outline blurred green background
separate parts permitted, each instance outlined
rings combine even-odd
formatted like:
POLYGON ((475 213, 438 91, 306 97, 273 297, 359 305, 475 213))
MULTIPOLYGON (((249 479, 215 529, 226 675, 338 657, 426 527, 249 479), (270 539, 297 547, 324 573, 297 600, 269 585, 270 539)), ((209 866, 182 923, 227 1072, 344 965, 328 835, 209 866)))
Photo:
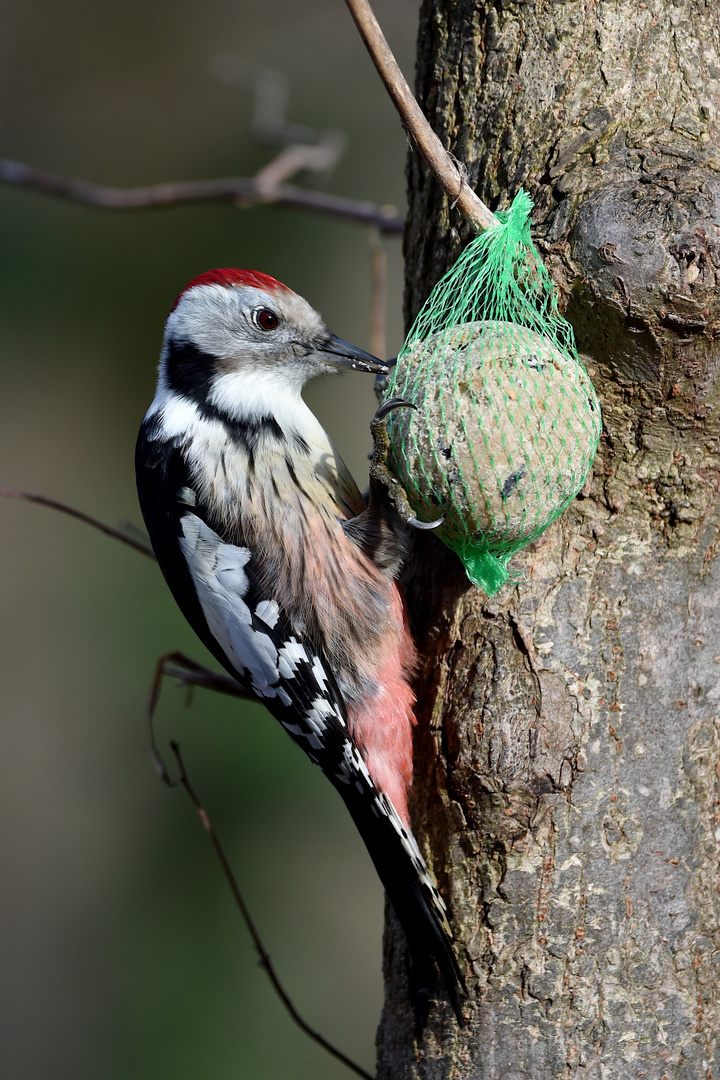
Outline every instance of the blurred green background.
MULTIPOLYGON (((143 713, 156 657, 175 648, 207 660, 179 615, 154 564, 124 547, 48 510, 3 500, 0 504, 0 710, 0 948, 0 1075, 10 1080, 328 1077, 349 1075, 294 1028, 268 986, 203 833, 184 796, 158 783, 147 752, 143 713)), ((0 483, 61 499, 112 524, 139 523, 132 466, 136 430, 152 395, 164 317, 177 291, 193 276, 213 266, 236 265, 263 270, 285 281, 318 307, 335 333, 369 348, 371 235, 368 228, 283 209, 241 210, 218 206, 121 213, 93 210, 0 185, 0 483)), ((404 207, 404 135, 341 0, 186 0, 182 2, 5 0, 0 10, 0 155, 59 173, 119 185, 253 173, 275 153, 251 134, 252 98, 209 74, 219 53, 279 69, 290 80, 289 122, 345 132, 347 151, 331 176, 310 183, 336 193, 404 207)), ((159 739, 179 738, 193 780, 216 824, 269 950, 297 1005, 311 1023, 370 1070, 381 1001, 382 892, 369 860, 333 790, 262 709, 197 691, 189 710, 182 691, 166 683, 157 722, 159 739)), ((374 400, 369 377, 354 375, 313 389, 308 396, 363 486, 374 400)), ((376 0, 375 9, 404 70, 412 76, 416 0, 376 0)), ((389 259, 388 356, 401 345, 401 258, 399 238, 383 241, 389 259)))

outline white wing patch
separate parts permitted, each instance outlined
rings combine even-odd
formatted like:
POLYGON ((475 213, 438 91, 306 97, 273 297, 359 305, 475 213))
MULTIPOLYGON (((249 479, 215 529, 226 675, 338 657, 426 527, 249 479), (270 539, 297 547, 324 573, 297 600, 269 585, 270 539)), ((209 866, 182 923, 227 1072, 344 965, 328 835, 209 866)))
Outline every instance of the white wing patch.
POLYGON ((279 614, 279 606, 275 600, 263 600, 257 605, 255 613, 257 618, 262 621, 271 628, 274 628, 278 620, 279 614))
POLYGON ((283 725, 288 732, 301 738, 310 748, 319 750, 323 748, 327 727, 327 721, 331 718, 344 725, 344 720, 338 709, 329 701, 325 698, 318 696, 313 701, 302 717, 304 724, 290 724, 287 720, 283 720, 283 725))
POLYGON ((219 536, 195 515, 189 514, 181 518, 182 535, 180 545, 188 565, 203 612, 211 632, 238 672, 248 671, 251 679, 253 692, 264 698, 280 696, 284 703, 289 704, 288 695, 275 685, 280 675, 277 648, 269 635, 253 629, 251 611, 244 599, 250 585, 244 568, 252 557, 249 549, 224 543, 219 536))
MULTIPOLYGON (((195 514, 185 514, 181 519, 180 547, 187 562, 201 607, 211 633, 238 672, 248 672, 254 693, 263 698, 277 698, 287 707, 292 705, 292 698, 279 681, 294 679, 301 662, 307 665, 319 692, 303 717, 305 728, 285 724, 291 732, 303 738, 312 749, 320 749, 329 716, 345 726, 341 711, 323 696, 329 684, 328 676, 319 657, 309 655, 304 645, 293 636, 279 647, 270 635, 253 627, 252 612, 245 599, 249 588, 249 580, 245 569, 252 556, 250 549, 226 543, 195 514)), ((255 608, 255 617, 272 630, 278 622, 280 612, 276 600, 262 600, 255 608)))
POLYGON ((328 719, 332 718, 344 725, 344 720, 339 710, 325 697, 317 696, 305 713, 304 719, 314 736, 319 736, 325 733, 328 719))
MULTIPOLYGON (((301 663, 307 664, 319 691, 295 724, 282 721, 287 731, 302 739, 312 760, 317 761, 311 751, 322 749, 330 720, 346 725, 340 709, 324 695, 329 681, 320 658, 309 654, 304 644, 292 636, 279 649, 269 635, 252 627, 252 611, 244 600, 250 586, 245 568, 252 556, 249 549, 226 543, 198 517, 189 513, 181 518, 182 535, 180 545, 189 567, 203 612, 211 632, 236 669, 249 672, 253 691, 262 698, 278 697, 288 707, 292 702, 286 690, 277 685, 280 679, 293 680, 301 663)), ((368 785, 374 793, 372 811, 388 818, 398 835, 442 923, 446 927, 445 905, 432 879, 412 833, 407 830, 387 796, 376 789, 366 765, 357 748, 348 737, 335 778, 344 784, 354 784, 362 792, 368 785)), ((280 617, 275 601, 263 601, 256 606, 255 615, 271 629, 280 617)))

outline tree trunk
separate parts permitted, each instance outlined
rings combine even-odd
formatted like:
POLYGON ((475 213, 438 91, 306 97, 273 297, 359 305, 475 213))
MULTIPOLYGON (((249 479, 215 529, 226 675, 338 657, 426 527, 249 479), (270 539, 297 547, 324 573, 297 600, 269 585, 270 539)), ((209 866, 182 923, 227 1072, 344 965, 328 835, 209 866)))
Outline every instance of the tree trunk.
MULTIPOLYGON (((720 640, 717 634, 720 572, 715 550, 720 522, 720 437, 718 411, 720 232, 720 10, 714 0, 497 0, 424 0, 420 23, 417 95, 441 139, 467 167, 471 183, 493 208, 506 206, 522 184, 535 200, 534 232, 603 403, 604 435, 592 476, 568 512, 512 563, 524 577, 491 600, 468 584, 455 557, 433 538, 420 538, 404 583, 421 658, 414 794, 417 830, 447 901, 470 991, 465 1029, 459 1029, 447 1004, 437 1005, 421 1038, 417 1036, 407 994, 403 938, 389 912, 385 951, 388 994, 379 1037, 379 1077, 625 1080, 709 1080, 720 1077, 720 796, 720 640)), ((410 214, 406 238, 408 319, 469 237, 416 154, 409 154, 410 214)))

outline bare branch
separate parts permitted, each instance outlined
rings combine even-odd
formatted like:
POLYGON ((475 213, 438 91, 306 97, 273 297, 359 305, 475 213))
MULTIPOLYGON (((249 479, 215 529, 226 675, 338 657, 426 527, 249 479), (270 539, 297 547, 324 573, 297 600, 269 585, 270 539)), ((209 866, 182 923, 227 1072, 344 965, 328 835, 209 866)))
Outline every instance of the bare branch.
POLYGON ((237 681, 229 676, 211 671, 179 652, 173 652, 160 657, 156 664, 147 705, 147 716, 150 752, 153 763, 160 779, 169 786, 175 786, 155 740, 154 719, 163 678, 168 677, 176 678, 188 687, 198 686, 247 700, 256 700, 255 696, 246 692, 237 681))
POLYGON ((419 149, 440 184, 463 215, 476 231, 484 231, 498 220, 467 184, 463 171, 442 144, 425 117, 399 67, 367 0, 345 0, 379 74, 401 118, 403 126, 419 149))
POLYGON ((399 217, 394 207, 384 206, 361 200, 355 200, 289 185, 267 188, 261 187, 255 178, 239 178, 233 177, 194 181, 169 182, 145 187, 125 188, 111 187, 63 177, 35 169, 23 163, 2 159, 0 163, 0 181, 86 205, 113 210, 139 210, 207 202, 229 202, 242 207, 269 204, 293 207, 375 226, 385 234, 402 234, 405 219, 399 217))
POLYGON ((181 653, 175 652, 164 656, 161 661, 162 666, 161 675, 178 681, 184 685, 206 689, 244 700, 256 702, 258 700, 256 695, 245 690, 237 680, 228 675, 213 671, 195 662, 181 653))
POLYGON ((256 951, 260 959, 260 965, 266 972, 275 990, 290 1016, 300 1029, 327 1052, 364 1080, 375 1080, 372 1076, 329 1042, 302 1018, 280 981, 269 954, 266 950, 239 888, 235 877, 205 809, 200 802, 190 783, 177 742, 172 741, 170 745, 176 759, 180 773, 178 781, 186 792, 209 838, 251 937, 256 951))
POLYGON ((18 490, 6 488, 0 488, 0 496, 28 502, 44 506, 56 510, 83 522, 109 536, 118 540, 152 559, 156 558, 150 546, 134 539, 125 533, 106 524, 68 505, 40 495, 18 490))

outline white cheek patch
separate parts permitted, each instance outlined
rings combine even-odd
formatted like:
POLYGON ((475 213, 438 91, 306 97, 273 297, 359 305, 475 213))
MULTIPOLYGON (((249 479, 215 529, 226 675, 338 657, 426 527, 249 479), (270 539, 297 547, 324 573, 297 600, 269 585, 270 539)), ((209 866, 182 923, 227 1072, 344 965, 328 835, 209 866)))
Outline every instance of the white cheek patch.
POLYGON ((197 430, 202 424, 200 413, 194 404, 180 395, 169 393, 162 407, 161 414, 161 428, 164 438, 169 439, 180 436, 185 436, 197 430))
POLYGON ((217 375, 213 380, 208 400, 210 405, 226 416, 237 419, 255 419, 265 416, 272 416, 283 429, 290 431, 308 425, 308 409, 301 397, 302 386, 307 379, 307 373, 299 362, 294 370, 288 363, 272 368, 257 368, 247 364, 240 370, 217 375))
POLYGON ((227 446, 227 433, 223 424, 217 420, 210 419, 202 415, 196 404, 181 394, 168 389, 160 377, 155 396, 145 416, 145 420, 155 419, 156 424, 148 430, 147 437, 149 441, 169 441, 180 438, 190 443, 195 440, 199 440, 205 454, 210 453, 217 455, 227 446))
POLYGON ((160 422, 154 435, 149 432, 149 438, 169 439, 196 431, 202 422, 201 417, 196 405, 185 397, 168 390, 159 383, 154 399, 146 415, 146 420, 152 417, 158 417, 160 422))

